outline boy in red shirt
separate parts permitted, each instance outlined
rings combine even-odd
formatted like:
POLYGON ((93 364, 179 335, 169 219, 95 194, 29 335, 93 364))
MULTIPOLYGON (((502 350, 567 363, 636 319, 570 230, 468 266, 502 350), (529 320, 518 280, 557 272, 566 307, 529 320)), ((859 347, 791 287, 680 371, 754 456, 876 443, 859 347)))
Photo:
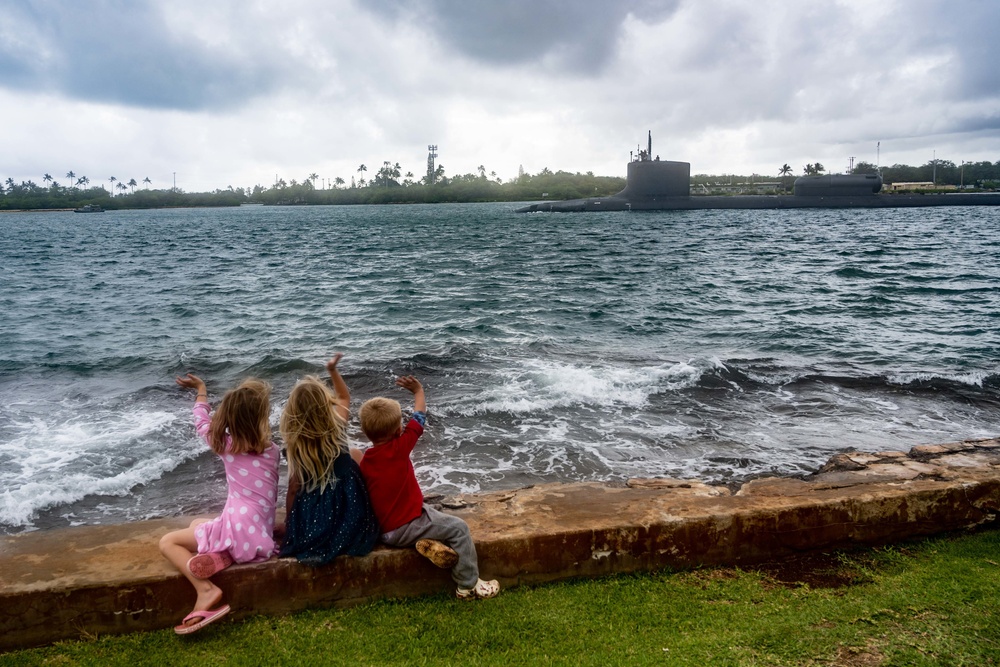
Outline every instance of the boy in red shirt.
POLYGON ((462 599, 492 598, 500 591, 497 580, 485 581, 479 578, 477 555, 468 526, 462 519, 439 511, 423 503, 423 495, 416 478, 410 456, 426 421, 426 402, 422 384, 413 375, 397 378, 396 384, 414 393, 414 413, 404 429, 402 425, 402 411, 398 401, 382 397, 370 399, 362 405, 359 417, 362 430, 373 445, 366 450, 360 464, 375 514, 379 521, 382 541, 389 546, 409 547, 421 540, 438 540, 454 550, 458 558, 452 570, 452 577, 458 585, 456 596, 462 599))

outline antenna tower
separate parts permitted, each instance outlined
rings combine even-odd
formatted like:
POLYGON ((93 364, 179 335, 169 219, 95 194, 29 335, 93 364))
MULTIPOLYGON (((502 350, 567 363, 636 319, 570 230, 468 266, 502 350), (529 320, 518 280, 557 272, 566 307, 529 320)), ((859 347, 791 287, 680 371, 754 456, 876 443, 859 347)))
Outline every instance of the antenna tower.
POLYGON ((433 184, 435 176, 435 159, 438 155, 437 153, 438 145, 428 145, 427 172, 427 180, 428 184, 433 184))

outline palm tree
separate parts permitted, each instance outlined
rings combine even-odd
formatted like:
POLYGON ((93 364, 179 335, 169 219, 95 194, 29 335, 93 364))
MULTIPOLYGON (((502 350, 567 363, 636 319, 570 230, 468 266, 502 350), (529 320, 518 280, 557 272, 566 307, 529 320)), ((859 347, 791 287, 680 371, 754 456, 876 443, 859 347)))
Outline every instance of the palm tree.
POLYGON ((43 182, 47 183, 45 184, 50 184, 53 180, 53 178, 49 173, 45 173, 43 177, 43 182))
POLYGON ((146 184, 146 188, 148 191, 148 185, 151 184, 151 181, 149 177, 145 177, 143 180, 143 183, 146 184))
POLYGON ((363 173, 367 171, 366 165, 362 163, 357 170, 361 175, 359 178, 359 182, 362 187, 365 185, 365 179, 363 173))
POLYGON ((119 181, 117 185, 115 187, 124 193, 128 186, 124 183, 120 181, 119 181))
POLYGON ((137 181, 133 178, 132 178, 128 181, 127 185, 131 188, 132 192, 133 195, 134 193, 135 188, 137 185, 137 181))
POLYGON ((80 176, 82 177, 78 178, 76 183, 78 186, 82 185, 85 189, 89 184, 89 178, 85 176, 80 176))
POLYGON ((786 191, 789 189, 788 178, 792 173, 792 168, 785 162, 779 170, 779 175, 782 181, 783 187, 786 191))
POLYGON ((345 183, 344 179, 338 176, 334 180, 334 182, 335 186, 339 188, 339 187, 344 185, 345 183))
POLYGON ((70 178, 70 183, 74 183, 76 176, 75 172, 71 170, 71 171, 67 172, 66 176, 69 180, 70 178))
POLYGON ((111 187, 111 195, 114 196, 114 189, 115 187, 114 182, 118 180, 116 177, 112 176, 108 179, 111 184, 110 189, 111 187))
POLYGON ((319 177, 319 175, 315 173, 310 173, 307 179, 312 184, 312 188, 315 189, 315 182, 319 177))

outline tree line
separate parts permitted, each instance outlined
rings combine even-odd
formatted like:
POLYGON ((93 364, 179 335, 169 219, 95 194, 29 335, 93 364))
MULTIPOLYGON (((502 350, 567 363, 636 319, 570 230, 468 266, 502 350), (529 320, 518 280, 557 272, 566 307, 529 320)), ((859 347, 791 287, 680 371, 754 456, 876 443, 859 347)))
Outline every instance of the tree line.
MULTIPOLYGON (((96 204, 108 209, 207 206, 232 206, 251 203, 275 205, 318 204, 386 204, 506 201, 560 200, 612 195, 625 188, 625 179, 544 169, 534 175, 520 169, 516 177, 505 182, 481 165, 476 172, 448 177, 440 164, 432 175, 416 179, 412 172, 403 173, 398 162, 385 161, 370 177, 367 165, 361 164, 348 182, 341 177, 323 181, 323 187, 317 187, 318 175, 312 172, 301 181, 278 178, 271 186, 233 187, 202 193, 188 193, 178 188, 150 189, 151 181, 147 176, 139 183, 134 178, 124 181, 112 176, 107 179, 109 186, 93 185, 88 177, 67 172, 68 185, 63 185, 46 172, 41 178, 41 184, 28 180, 17 183, 10 177, 0 184, 0 210, 64 209, 96 204)), ((919 167, 899 164, 879 168, 865 161, 857 162, 852 173, 881 173, 886 184, 901 182, 934 182, 938 184, 993 189, 1000 187, 1000 162, 963 162, 957 165, 950 160, 933 160, 919 167)), ((769 177, 761 175, 720 175, 698 174, 691 178, 692 186, 757 183, 769 177)), ((776 172, 783 189, 790 189, 793 169, 786 163, 776 172)), ((821 174, 827 169, 819 162, 803 166, 803 174, 821 174)))
MULTIPOLYGON (((860 161, 855 164, 851 173, 858 174, 880 174, 886 184, 909 182, 929 182, 941 185, 968 186, 986 189, 996 189, 1000 184, 1000 161, 993 163, 988 161, 970 162, 963 161, 957 164, 950 160, 940 160, 934 159, 918 167, 902 164, 880 167, 865 161, 860 161)), ((803 175, 820 175, 827 169, 819 162, 812 164, 806 164, 803 168, 803 175)), ((791 167, 786 163, 778 171, 779 176, 787 176, 791 174, 791 167)))
POLYGON ((903 182, 934 182, 940 185, 971 186, 984 189, 995 189, 1000 187, 1000 161, 993 163, 988 161, 970 162, 961 162, 957 165, 951 160, 933 160, 918 167, 900 164, 878 168, 869 162, 857 162, 853 172, 863 174, 880 173, 887 184, 903 182))
POLYGON ((341 177, 331 179, 328 187, 317 187, 318 175, 312 172, 301 181, 278 178, 272 186, 230 187, 207 193, 188 193, 178 188, 162 189, 136 189, 134 180, 127 182, 116 197, 102 186, 92 186, 86 177, 77 178, 71 187, 43 179, 44 186, 29 180, 17 184, 10 178, 0 186, 0 210, 63 209, 97 204, 107 209, 206 206, 231 206, 256 203, 273 205, 326 204, 440 203, 449 202, 524 201, 539 199, 570 199, 614 194, 625 187, 625 178, 596 176, 592 173, 553 172, 547 168, 533 175, 520 170, 517 177, 505 182, 481 166, 473 173, 448 177, 440 164, 432 176, 415 179, 411 171, 402 175, 399 163, 387 162, 367 179, 368 167, 362 163, 349 184, 341 177))
MULTIPOLYGON (((968 189, 997 190, 1000 186, 1000 161, 961 162, 957 165, 949 160, 933 160, 918 167, 902 164, 880 167, 865 161, 857 162, 850 174, 881 174, 885 184, 918 182, 935 183, 940 186, 954 186, 968 189)), ((759 186, 769 181, 774 184, 773 193, 791 191, 795 177, 793 167, 786 163, 777 170, 777 180, 773 176, 757 174, 748 175, 726 174, 721 175, 703 174, 692 175, 692 193, 702 194, 715 192, 709 188, 759 186)), ((822 175, 828 170, 821 162, 808 163, 802 167, 802 176, 822 175)))

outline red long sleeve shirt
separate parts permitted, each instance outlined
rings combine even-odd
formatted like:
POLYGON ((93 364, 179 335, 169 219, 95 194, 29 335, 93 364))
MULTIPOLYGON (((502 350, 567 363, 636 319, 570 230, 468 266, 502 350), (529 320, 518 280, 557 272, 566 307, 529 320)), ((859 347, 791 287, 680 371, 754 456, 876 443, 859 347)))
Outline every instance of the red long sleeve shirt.
POLYGON ((400 436, 388 442, 367 448, 359 465, 366 484, 373 508, 383 533, 389 532, 420 516, 423 504, 423 495, 416 478, 410 455, 418 439, 423 432, 423 428, 417 420, 411 418, 400 436))

